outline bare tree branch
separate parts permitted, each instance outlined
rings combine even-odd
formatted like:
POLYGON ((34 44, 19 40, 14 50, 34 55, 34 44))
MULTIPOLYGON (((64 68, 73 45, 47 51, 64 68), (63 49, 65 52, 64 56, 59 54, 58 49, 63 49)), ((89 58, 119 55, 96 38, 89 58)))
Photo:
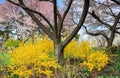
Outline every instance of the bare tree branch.
POLYGON ((91 15, 101 23, 105 25, 107 28, 111 29, 111 25, 101 20, 94 12, 93 10, 91 14, 91 12, 88 13, 91 15))
POLYGON ((116 30, 119 30, 120 28, 120 27, 116 27, 116 30))
POLYGON ((120 5, 120 1, 116 0, 110 0, 112 1, 119 5, 120 5))
POLYGON ((107 41, 109 39, 106 33, 103 32, 105 31, 97 31, 96 33, 88 32, 87 28, 84 24, 83 26, 85 29, 87 34, 93 36, 97 36, 102 35, 107 41))
POLYGON ((108 14, 114 17, 115 19, 116 17, 116 16, 110 7, 115 4, 107 5, 103 3, 98 2, 93 0, 93 2, 94 2, 101 5, 106 7, 109 8, 109 9, 111 13, 105 12, 108 14))
POLYGON ((98 31, 108 42, 109 38, 108 35, 103 31, 98 31))
POLYGON ((65 18, 71 7, 73 0, 70 0, 68 4, 68 6, 64 13, 62 18, 61 21, 61 26, 59 28, 59 33, 61 31, 63 24, 63 22, 65 18))
POLYGON ((59 19, 62 19, 62 17, 57 7, 57 14, 59 19))
POLYGON ((112 17, 113 15, 116 20, 116 17, 114 13, 110 7, 109 5, 108 7, 109 9, 112 14, 111 15, 112 17))
MULTIPOLYGON (((20 5, 20 7, 22 7, 26 12, 26 14, 27 12, 29 16, 30 14, 30 16, 36 23, 44 32, 48 34, 48 36, 52 39, 54 39, 53 34, 42 24, 32 12, 28 9, 24 8, 25 5, 23 1, 22 0, 18 0, 19 2, 19 4, 16 4, 16 2, 15 5, 20 5)), ((6 0, 12 3, 13 2, 13 4, 14 4, 13 0, 12 2, 11 0, 6 0)))
POLYGON ((89 4, 90 0, 84 0, 84 6, 82 14, 78 24, 77 25, 77 26, 73 31, 67 38, 63 43, 63 47, 65 47, 73 38, 78 32, 79 30, 82 26, 87 15, 89 7, 89 4))
POLYGON ((83 26, 85 29, 87 34, 94 36, 99 36, 100 34, 101 33, 96 33, 88 32, 87 27, 83 25, 83 26))
POLYGON ((55 36, 57 39, 58 33, 57 29, 58 31, 57 23, 57 1, 55 0, 53 2, 54 7, 53 5, 54 11, 54 25, 55 29, 54 27, 55 36))
POLYGON ((41 13, 37 11, 33 10, 29 8, 24 5, 21 5, 10 0, 6 0, 13 4, 19 6, 24 9, 32 12, 39 15, 41 17, 45 20, 52 29, 53 31, 53 26, 52 25, 45 16, 41 13))
POLYGON ((116 18, 116 19, 112 27, 113 27, 113 30, 115 30, 120 18, 120 11, 119 13, 116 18))
POLYGON ((114 15, 108 12, 103 12, 106 13, 108 15, 113 16, 116 20, 116 15, 114 15))
POLYGON ((114 32, 120 35, 120 32, 118 31, 114 32))

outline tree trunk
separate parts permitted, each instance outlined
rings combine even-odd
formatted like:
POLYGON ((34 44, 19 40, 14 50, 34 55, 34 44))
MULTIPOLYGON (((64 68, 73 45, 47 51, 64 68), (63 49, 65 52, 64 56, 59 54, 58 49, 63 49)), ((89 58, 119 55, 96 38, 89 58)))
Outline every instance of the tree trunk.
POLYGON ((110 40, 108 41, 107 42, 107 48, 111 48, 113 43, 114 42, 110 40))
POLYGON ((110 54, 114 53, 112 51, 113 40, 115 39, 110 39, 107 41, 107 45, 108 53, 110 54))
POLYGON ((55 57, 60 65, 64 65, 64 49, 61 44, 62 43, 54 43, 54 45, 55 57))
POLYGON ((112 48, 113 42, 115 37, 115 33, 114 30, 112 30, 110 38, 107 40, 107 48, 112 48))

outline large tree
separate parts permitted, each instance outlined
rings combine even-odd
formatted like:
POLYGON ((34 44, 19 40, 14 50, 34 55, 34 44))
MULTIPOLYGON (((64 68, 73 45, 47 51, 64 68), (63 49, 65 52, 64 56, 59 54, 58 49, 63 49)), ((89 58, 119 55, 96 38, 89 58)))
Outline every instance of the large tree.
MULTIPOLYGON (((38 10, 35 10, 31 8, 27 5, 26 6, 27 0, 18 0, 17 2, 10 0, 6 0, 10 2, 11 2, 11 3, 21 7, 21 8, 25 10, 25 11, 32 19, 49 37, 53 40, 54 44, 54 48, 55 56, 58 61, 59 64, 63 64, 64 62, 64 49, 68 43, 72 40, 80 29, 84 22, 87 15, 87 14, 89 7, 89 1, 91 0, 84 0, 83 12, 82 13, 81 18, 80 18, 78 23, 76 27, 74 29, 64 41, 60 40, 62 39, 61 33, 62 35, 62 30, 64 26, 63 24, 68 13, 70 9, 73 2, 73 0, 69 0, 68 2, 68 6, 67 4, 66 9, 62 15, 58 8, 57 4, 57 0, 45 0, 48 2, 52 3, 53 7, 51 8, 53 8, 53 12, 50 13, 54 15, 50 17, 54 18, 53 19, 51 23, 50 20, 38 10), (49 30, 43 23, 36 15, 38 15, 47 23, 50 28, 49 30)), ((42 2, 42 0, 37 1, 40 2, 42 2)), ((47 10, 46 11, 47 13, 47 10)))

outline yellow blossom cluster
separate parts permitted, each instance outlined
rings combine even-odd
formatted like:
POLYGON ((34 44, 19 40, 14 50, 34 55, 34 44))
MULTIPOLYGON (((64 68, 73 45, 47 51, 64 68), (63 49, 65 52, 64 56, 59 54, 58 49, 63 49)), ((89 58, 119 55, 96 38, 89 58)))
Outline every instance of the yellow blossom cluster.
POLYGON ((103 68, 108 64, 109 58, 107 54, 104 54, 106 53, 102 50, 93 50, 92 48, 93 46, 92 45, 93 43, 90 44, 88 41, 79 42, 73 41, 71 43, 70 41, 70 45, 69 43, 65 49, 65 58, 77 58, 82 60, 83 62, 79 65, 84 66, 86 66, 91 72, 93 69, 97 69, 99 71, 103 68))
POLYGON ((60 66, 57 64, 55 59, 54 58, 50 58, 49 53, 51 51, 53 51, 53 42, 51 40, 43 39, 38 39, 35 43, 29 42, 25 44, 20 44, 20 46, 15 49, 10 51, 9 53, 11 62, 11 65, 9 67, 12 72, 11 72, 12 74, 11 75, 17 74, 17 76, 18 74, 20 78, 30 78, 32 76, 38 77, 39 75, 43 75, 43 74, 47 76, 48 77, 52 76, 53 74, 53 69, 57 68, 58 67, 60 66))
MULTIPOLYGON (((51 78, 49 77, 53 76, 54 69, 58 68, 60 67, 57 62, 54 58, 55 57, 51 57, 51 54, 54 54, 53 48, 54 48, 52 40, 49 40, 49 39, 45 37, 46 38, 37 39, 34 43, 31 41, 30 41, 24 44, 22 43, 18 45, 20 46, 14 49, 9 52, 11 63, 9 66, 10 71, 12 71, 11 74, 12 75, 16 74, 19 75, 20 78, 30 78, 31 76, 38 77, 42 76, 44 75, 48 77, 46 78, 51 78)), ((70 58, 78 58, 82 60, 81 64, 79 65, 84 66, 86 66, 91 72, 94 69, 100 70, 107 65, 109 58, 105 52, 100 50, 93 50, 92 48, 92 44, 91 44, 87 41, 80 42, 76 41, 71 41, 66 47, 64 51, 65 51, 65 58, 69 59, 70 58)))
POLYGON ((86 58, 88 59, 81 64, 83 66, 87 66, 87 68, 91 71, 95 69, 96 70, 97 69, 99 71, 107 65, 108 63, 109 58, 107 54, 106 55, 104 51, 97 51, 92 53, 86 58))
POLYGON ((80 42, 74 41, 73 41, 69 43, 65 49, 65 57, 68 58, 78 58, 85 59, 87 56, 88 58, 88 56, 92 51, 92 49, 90 43, 87 41, 80 42))

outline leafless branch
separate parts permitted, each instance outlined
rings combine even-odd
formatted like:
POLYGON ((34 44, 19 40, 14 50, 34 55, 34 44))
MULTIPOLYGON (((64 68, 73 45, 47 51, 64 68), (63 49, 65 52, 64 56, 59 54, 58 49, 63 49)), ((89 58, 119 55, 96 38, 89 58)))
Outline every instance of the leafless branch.
POLYGON ((93 10, 91 14, 91 12, 88 13, 91 15, 96 19, 102 24, 104 24, 107 28, 111 29, 111 25, 101 20, 100 17, 97 16, 94 12, 93 10))
POLYGON ((100 34, 101 33, 96 33, 88 32, 87 27, 83 25, 84 29, 85 27, 86 33, 86 34, 94 36, 99 36, 100 34))
POLYGON ((63 24, 63 22, 70 9, 72 4, 73 0, 70 0, 68 4, 68 6, 64 13, 62 18, 61 21, 61 26, 59 27, 59 31, 61 31, 63 24))
POLYGON ((120 1, 116 0, 110 0, 119 5, 120 5, 120 1))
POLYGON ((108 13, 116 19, 116 16, 110 7, 109 5, 108 7, 111 13, 108 13))
POLYGON ((102 35, 107 41, 109 39, 106 33, 103 32, 105 31, 98 31, 94 33, 92 32, 88 32, 87 28, 84 24, 83 26, 85 29, 87 34, 93 36, 97 36, 102 35))
POLYGON ((120 32, 118 31, 114 32, 120 35, 120 32))
POLYGON ((58 1, 54 0, 53 4, 54 6, 53 5, 54 9, 54 25, 55 29, 54 27, 55 36, 57 37, 58 32, 57 29, 58 31, 57 20, 57 2, 58 1))
POLYGON ((119 14, 118 14, 114 23, 112 27, 113 29, 114 30, 115 30, 120 18, 120 11, 119 14))
MULTIPOLYGON (((53 34, 51 33, 52 32, 48 30, 39 20, 33 13, 34 12, 29 11, 31 10, 25 9, 23 8, 26 12, 32 19, 32 20, 36 22, 36 23, 44 32, 48 34, 48 36, 52 39, 54 39, 53 34)), ((24 0, 18 0, 19 2, 18 6, 19 4, 21 8, 23 6, 24 8, 25 5, 23 1, 24 0)), ((9 0, 10 1, 12 0, 9 0)), ((14 2, 13 1, 13 3, 14 3, 14 2)), ((7 0, 7 1, 8 1, 8 0, 7 0)))
POLYGON ((108 12, 103 12, 106 13, 108 15, 113 16, 116 20, 116 15, 113 14, 108 12))
POLYGON ((120 27, 116 27, 116 30, 119 30, 120 28, 120 27))
POLYGON ((52 25, 45 16, 41 13, 37 11, 31 9, 25 6, 21 5, 18 3, 16 3, 10 0, 6 0, 13 4, 19 6, 24 9, 32 12, 39 15, 41 17, 47 22, 52 29, 53 31, 53 26, 52 25))
POLYGON ((88 12, 89 6, 89 4, 90 0, 84 0, 84 6, 82 14, 80 19, 79 22, 76 27, 73 31, 67 38, 63 43, 63 47, 65 47, 72 39, 78 32, 80 28, 81 28, 86 17, 88 12))
POLYGON ((62 19, 62 17, 57 7, 57 14, 59 19, 62 19))

